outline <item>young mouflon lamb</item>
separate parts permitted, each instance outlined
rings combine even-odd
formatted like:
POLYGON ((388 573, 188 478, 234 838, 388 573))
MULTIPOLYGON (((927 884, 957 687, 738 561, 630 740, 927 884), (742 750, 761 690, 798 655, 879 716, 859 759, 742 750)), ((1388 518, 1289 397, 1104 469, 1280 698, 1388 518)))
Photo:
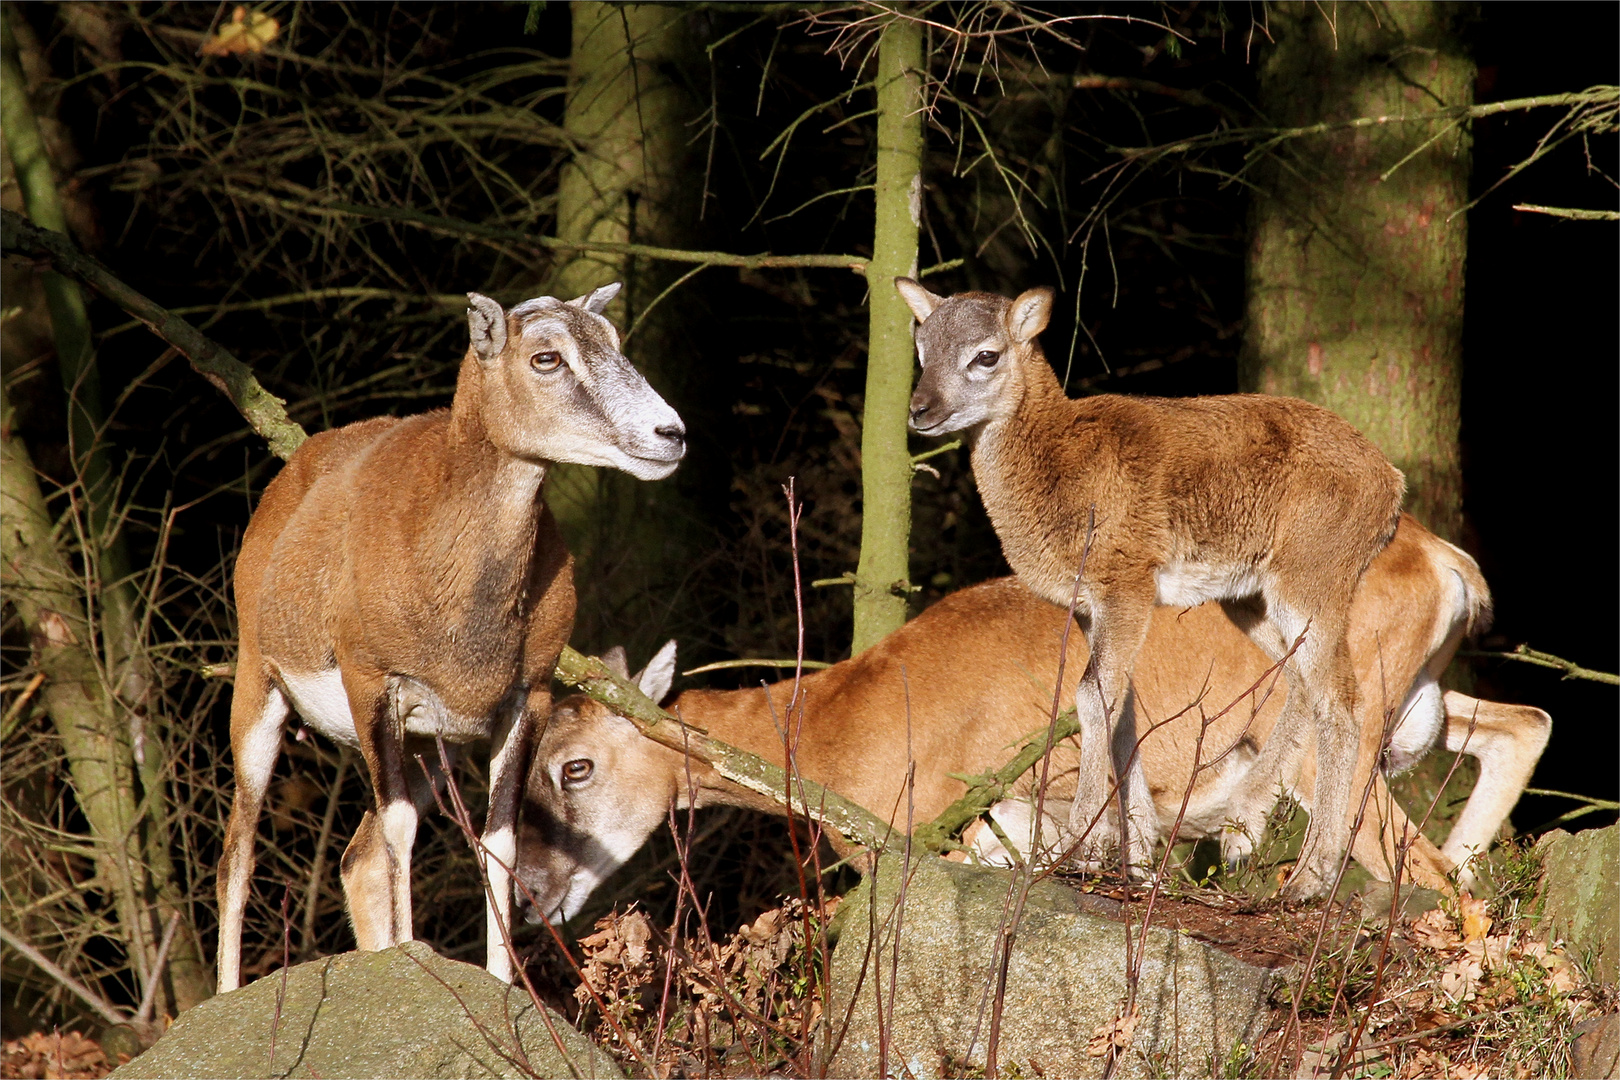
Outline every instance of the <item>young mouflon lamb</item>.
POLYGON ((1125 817, 1125 855, 1138 870, 1150 863, 1156 828, 1127 705, 1128 681, 1156 604, 1191 607, 1212 599, 1275 661, 1288 656, 1288 706, 1233 799, 1233 825, 1222 845, 1229 859, 1247 856, 1279 791, 1299 770, 1308 731, 1315 725, 1317 757, 1316 799, 1304 850, 1285 891, 1296 898, 1321 894, 1333 880, 1350 840, 1348 809, 1357 742, 1355 681, 1345 637, 1351 600, 1363 571, 1394 534, 1405 480, 1372 444, 1339 416, 1302 400, 1256 395, 1169 399, 1106 395, 1069 400, 1036 341, 1051 315, 1052 290, 1034 288, 1013 299, 975 291, 944 298, 905 277, 896 286, 919 322, 916 340, 921 373, 911 401, 911 428, 925 435, 966 432, 977 486, 1011 567, 1033 592, 1066 607, 1074 594, 1094 510, 1094 532, 1078 585, 1079 609, 1089 615, 1092 660, 1075 698, 1082 731, 1080 786, 1068 824, 1089 860, 1100 856, 1100 837, 1087 828, 1107 802, 1109 746, 1125 817))

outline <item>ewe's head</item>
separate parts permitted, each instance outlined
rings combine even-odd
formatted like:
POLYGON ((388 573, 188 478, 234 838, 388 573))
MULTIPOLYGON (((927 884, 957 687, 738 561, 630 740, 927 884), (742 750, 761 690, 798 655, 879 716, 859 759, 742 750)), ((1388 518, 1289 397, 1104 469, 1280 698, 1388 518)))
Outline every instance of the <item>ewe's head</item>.
MULTIPOLYGON (((577 914, 596 887, 629 859, 667 817, 671 798, 677 794, 673 761, 678 755, 642 736, 629 720, 585 695, 573 695, 557 704, 533 754, 522 801, 515 874, 535 903, 519 889, 519 905, 529 921, 565 921, 577 914)), ((675 643, 671 640, 633 680, 655 703, 668 694, 675 671, 675 643)), ((617 675, 628 678, 622 649, 613 649, 602 659, 617 675)))
POLYGON ((1013 300, 987 293, 969 292, 945 298, 935 295, 910 278, 896 278, 897 289, 920 324, 915 336, 921 374, 911 399, 910 426, 921 434, 938 435, 972 428, 1001 415, 1016 404, 1016 390, 1023 385, 1021 368, 1027 361, 1044 362, 1034 341, 1049 321, 1053 292, 1045 287, 1029 290, 1013 300))
POLYGON ((620 288, 617 282, 566 303, 549 296, 527 300, 508 311, 486 296, 469 292, 468 318, 472 350, 481 366, 482 418, 488 436, 500 449, 529 460, 609 466, 644 480, 660 479, 672 473, 685 453, 685 430, 680 418, 623 356, 616 330, 601 313, 620 288))

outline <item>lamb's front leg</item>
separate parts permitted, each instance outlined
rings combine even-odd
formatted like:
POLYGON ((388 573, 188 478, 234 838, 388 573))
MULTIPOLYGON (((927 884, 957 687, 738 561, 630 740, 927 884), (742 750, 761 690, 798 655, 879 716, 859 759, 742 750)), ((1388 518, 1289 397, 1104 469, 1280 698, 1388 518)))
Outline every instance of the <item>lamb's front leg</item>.
POLYGON ((1133 709, 1127 708, 1128 677, 1147 634, 1154 603, 1152 579, 1148 577, 1134 588, 1117 586, 1092 600, 1091 661, 1076 694, 1077 719, 1081 729, 1081 759, 1076 796, 1070 811, 1070 832, 1081 841, 1080 851, 1085 862, 1098 865, 1111 838, 1106 829, 1090 826, 1109 798, 1109 763, 1119 783, 1119 801, 1125 817, 1125 855, 1133 868, 1150 865, 1158 819, 1135 746, 1137 737, 1133 709))
POLYGON ((492 734, 489 809, 482 839, 483 861, 487 882, 486 905, 486 970, 509 984, 515 976, 507 943, 511 926, 511 871, 516 861, 516 827, 525 769, 538 719, 550 716, 550 693, 545 690, 535 690, 506 710, 492 734))

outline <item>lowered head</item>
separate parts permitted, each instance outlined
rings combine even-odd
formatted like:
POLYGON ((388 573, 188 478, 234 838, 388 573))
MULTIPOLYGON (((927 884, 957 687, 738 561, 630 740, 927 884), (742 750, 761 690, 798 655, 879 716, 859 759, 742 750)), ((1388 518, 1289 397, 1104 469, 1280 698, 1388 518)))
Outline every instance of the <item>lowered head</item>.
MULTIPOLYGON (((581 693, 559 701, 534 751, 521 803, 515 875, 520 884, 518 905, 529 922, 566 921, 577 914, 596 887, 629 859, 668 816, 670 800, 678 794, 675 763, 680 755, 642 736, 630 721, 581 693)), ((633 680, 650 699, 659 703, 669 691, 675 671, 675 642, 670 640, 633 680)), ((628 679, 623 650, 615 648, 602 658, 615 673, 628 679)))
POLYGON ((662 479, 674 471, 685 452, 685 429, 680 418, 623 356, 617 331, 601 313, 621 287, 615 282, 566 303, 549 296, 526 300, 508 311, 490 297, 469 292, 468 319, 472 353, 479 365, 482 400, 478 403, 485 432, 498 448, 526 460, 608 466, 644 480, 662 479))
POLYGON ((1054 292, 1046 287, 1032 288, 1013 300, 989 293, 969 292, 945 298, 932 293, 913 279, 895 278, 896 287, 919 323, 915 337, 921 373, 910 402, 910 427, 921 434, 938 435, 975 428, 1016 406, 1024 362, 1043 359, 1035 340, 1049 321, 1054 292))

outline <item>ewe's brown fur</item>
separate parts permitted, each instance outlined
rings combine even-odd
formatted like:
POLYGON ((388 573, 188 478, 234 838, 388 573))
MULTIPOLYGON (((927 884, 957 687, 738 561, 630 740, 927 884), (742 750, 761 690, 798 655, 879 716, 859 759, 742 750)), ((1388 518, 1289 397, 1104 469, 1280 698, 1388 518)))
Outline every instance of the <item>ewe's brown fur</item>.
POLYGON ((575 602, 571 560, 541 495, 550 460, 613 464, 646 479, 669 474, 685 449, 679 419, 619 354, 617 334, 600 314, 617 285, 568 303, 541 297, 506 312, 490 299, 470 293, 469 326, 473 340, 460 369, 452 408, 403 419, 379 418, 317 435, 303 445, 267 489, 244 537, 235 577, 241 643, 231 708, 236 787, 219 879, 221 991, 234 988, 240 980, 240 937, 257 821, 290 706, 327 736, 359 747, 370 775, 375 799, 341 861, 346 903, 360 949, 380 949, 412 938, 410 859, 418 812, 432 800, 432 787, 413 758, 418 751, 438 769, 435 736, 453 745, 491 739, 490 804, 483 837, 490 853, 486 956, 490 971, 511 980, 501 929, 508 921, 511 883, 499 864, 513 861, 519 790, 533 732, 550 715, 550 675, 571 631, 575 602))
MULTIPOLYGON (((973 775, 997 767, 1049 722, 1065 614, 1009 577, 951 594, 864 653, 801 680, 806 707, 795 755, 799 772, 905 828, 908 751, 915 763, 914 821, 931 820, 964 791, 952 774, 973 775)), ((559 702, 552 723, 537 745, 527 786, 518 875, 543 903, 557 903, 576 869, 586 863, 594 880, 613 868, 594 859, 610 851, 627 857, 667 816, 668 806, 731 804, 780 813, 780 806, 724 779, 699 761, 689 765, 696 800, 689 799, 688 764, 679 753, 649 741, 601 704, 576 694, 559 702), (566 763, 590 761, 590 778, 577 786, 555 782, 566 763)), ((1354 803, 1371 783, 1369 811, 1352 850, 1374 876, 1387 880, 1398 838, 1411 827, 1376 771, 1388 711, 1400 710, 1414 684, 1443 669, 1488 597, 1472 561, 1404 516, 1396 537, 1369 567, 1352 606, 1350 649, 1360 689, 1354 803)), ((1212 603, 1187 611, 1157 609, 1135 671, 1135 712, 1157 726, 1142 744, 1144 768, 1161 828, 1169 832, 1194 769, 1201 715, 1222 711, 1264 675, 1270 662, 1212 603)), ((1480 781, 1464 815, 1487 843, 1528 779, 1547 734, 1545 713, 1459 697, 1447 701, 1447 745, 1456 747, 1479 717, 1467 750, 1482 760, 1480 781)), ((1253 762, 1252 742, 1267 740, 1283 708, 1284 693, 1269 684, 1215 721, 1203 740, 1202 759, 1214 763, 1235 743, 1245 743, 1197 779, 1180 838, 1218 835, 1226 817, 1228 797, 1253 762)), ((765 689, 684 691, 667 707, 720 739, 782 765, 786 757, 780 731, 794 685, 790 678, 765 689)), ((1413 840, 1406 877, 1442 889, 1454 861, 1419 836, 1413 840)), ((1068 740, 1056 749, 1050 798, 1069 799, 1074 792, 1079 740, 1068 740)), ((1090 653, 1078 628, 1070 635, 1062 697, 1071 700, 1090 653)), ((1294 791, 1308 807, 1314 802, 1314 754, 1308 754, 1294 791)), ((645 688, 658 696, 668 685, 664 678, 642 676, 645 688)))
MULTIPOLYGON (((1315 895, 1330 883, 1349 838, 1344 822, 1354 758, 1354 679, 1345 645, 1346 620, 1356 582, 1394 532, 1405 482, 1369 440, 1329 411, 1299 400, 1251 395, 1182 399, 1104 396, 1068 400, 1036 340, 1049 315, 1051 291, 1034 289, 1013 300, 978 292, 941 299, 905 278, 898 285, 921 323, 916 337, 923 369, 912 401, 913 427, 925 435, 964 430, 970 439, 975 480, 1010 565, 1037 595, 1066 606, 1074 588, 1093 508, 1096 526, 1079 593, 1093 620, 1094 677, 1076 698, 1082 720, 1097 730, 1081 765, 1081 788, 1071 826, 1091 820, 1107 789, 1102 747, 1109 742, 1125 805, 1128 861, 1143 866, 1153 849, 1151 807, 1128 756, 1134 738, 1120 720, 1126 708, 1127 682, 1157 603, 1186 606, 1217 599, 1267 653, 1277 659, 1309 628, 1288 667, 1291 705, 1236 802, 1233 818, 1258 833, 1280 784, 1292 783, 1311 719, 1317 729, 1320 810, 1289 888, 1294 895, 1315 895)), ((1228 853, 1241 856, 1253 841, 1238 834, 1228 841, 1228 853)))

